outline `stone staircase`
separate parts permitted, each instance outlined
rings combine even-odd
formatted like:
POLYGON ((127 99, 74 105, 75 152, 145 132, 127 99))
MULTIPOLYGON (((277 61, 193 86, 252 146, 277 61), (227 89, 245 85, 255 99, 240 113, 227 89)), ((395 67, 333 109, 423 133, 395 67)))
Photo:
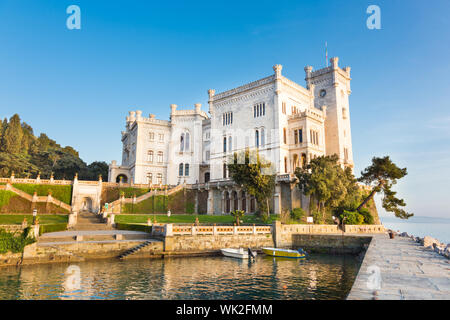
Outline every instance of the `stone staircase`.
POLYGON ((73 230, 75 231, 94 230, 114 230, 113 228, 105 223, 101 215, 97 215, 93 213, 85 211, 83 211, 78 213, 76 225, 69 230, 73 230))
POLYGON ((141 250, 142 249, 148 246, 154 242, 156 240, 149 240, 134 247, 124 252, 117 257, 118 259, 122 260, 135 254, 141 250))

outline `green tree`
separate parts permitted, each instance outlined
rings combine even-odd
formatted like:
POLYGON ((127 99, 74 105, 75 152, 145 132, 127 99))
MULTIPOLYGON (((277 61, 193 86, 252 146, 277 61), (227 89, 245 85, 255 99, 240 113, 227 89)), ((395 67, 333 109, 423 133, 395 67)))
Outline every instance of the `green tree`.
POLYGON ((358 186, 350 168, 342 169, 338 161, 338 155, 322 156, 313 159, 303 168, 296 168, 295 174, 298 180, 298 186, 305 195, 309 195, 311 199, 310 203, 315 203, 316 209, 322 216, 322 221, 325 221, 325 214, 327 209, 335 208, 354 197, 358 194, 358 186))
POLYGON ((372 160, 372 164, 363 171, 361 172, 361 176, 358 180, 372 186, 372 190, 368 196, 364 199, 357 209, 358 211, 366 205, 369 200, 373 198, 375 194, 380 192, 383 194, 382 205, 385 210, 390 212, 394 212, 395 216, 405 220, 414 215, 407 212, 401 208, 406 206, 404 200, 396 197, 396 192, 392 190, 392 186, 397 183, 397 180, 402 178, 407 175, 407 168, 399 168, 396 164, 392 162, 388 155, 382 158, 374 157, 372 160))
POLYGON ((6 129, 3 137, 4 143, 5 152, 12 154, 17 154, 21 152, 22 146, 23 131, 21 125, 20 117, 15 113, 10 119, 6 129))
POLYGON ((272 197, 275 185, 275 174, 273 174, 272 164, 264 159, 258 152, 246 150, 235 154, 228 159, 228 168, 229 174, 235 183, 242 186, 249 194, 254 196, 258 204, 260 214, 267 219, 270 215, 269 200, 272 197))
POLYGON ((109 165, 105 162, 95 161, 88 165, 85 172, 80 175, 80 179, 92 180, 96 180, 100 177, 98 176, 101 175, 104 181, 108 179, 109 165))

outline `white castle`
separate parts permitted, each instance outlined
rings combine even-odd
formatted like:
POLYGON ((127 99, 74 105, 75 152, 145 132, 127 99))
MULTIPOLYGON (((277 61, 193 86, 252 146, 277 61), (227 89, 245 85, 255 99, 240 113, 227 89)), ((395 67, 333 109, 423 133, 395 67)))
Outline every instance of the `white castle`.
POLYGON ((342 165, 353 168, 353 161, 349 110, 350 80, 350 67, 339 68, 338 57, 330 58, 330 66, 316 71, 310 66, 305 67, 306 88, 284 77, 281 65, 275 65, 273 75, 218 94, 212 89, 208 90, 209 98, 209 115, 201 110, 201 104, 196 104, 192 110, 177 110, 177 105, 171 104, 170 121, 155 119, 154 114, 144 118, 141 111, 130 111, 126 119, 126 131, 122 132, 122 163, 119 167, 114 160, 109 166, 109 182, 131 182, 137 184, 192 185, 199 190, 199 197, 205 201, 198 200, 198 213, 227 213, 235 209, 241 209, 249 213, 257 210, 255 201, 229 178, 226 163, 232 153, 255 148, 264 158, 272 163, 277 182, 271 208, 274 213, 300 206, 307 208, 308 203, 295 186, 294 172, 296 167, 303 167, 310 159, 323 155, 337 154, 342 165))

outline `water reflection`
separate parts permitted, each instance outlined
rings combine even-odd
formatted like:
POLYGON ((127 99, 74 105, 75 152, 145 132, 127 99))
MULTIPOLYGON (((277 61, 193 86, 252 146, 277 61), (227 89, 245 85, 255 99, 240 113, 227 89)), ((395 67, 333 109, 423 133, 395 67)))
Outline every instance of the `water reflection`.
POLYGON ((90 261, 74 264, 53 264, 17 267, 2 268, 0 276, 0 299, 282 299, 343 299, 349 291, 356 275, 360 263, 352 256, 311 255, 306 259, 288 259, 258 256, 255 263, 223 257, 205 257, 129 260, 125 261, 107 260, 90 261))

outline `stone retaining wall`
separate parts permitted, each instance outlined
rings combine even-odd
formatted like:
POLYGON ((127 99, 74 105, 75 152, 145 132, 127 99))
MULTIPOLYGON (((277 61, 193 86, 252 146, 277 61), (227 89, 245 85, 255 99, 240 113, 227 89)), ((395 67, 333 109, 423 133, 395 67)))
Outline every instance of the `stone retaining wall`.
POLYGON ((22 225, 14 225, 8 224, 10 225, 0 225, 0 229, 2 229, 8 232, 22 232, 24 228, 22 225))
POLYGON ((235 248, 244 247, 259 248, 267 246, 272 247, 274 244, 271 234, 249 234, 247 235, 191 235, 169 236, 164 238, 165 248, 164 246, 165 251, 182 252, 196 252, 206 250, 219 250, 223 248, 235 248))
POLYGON ((364 251, 370 243, 372 237, 368 236, 332 235, 317 235, 295 234, 292 237, 292 243, 290 247, 297 249, 297 248, 301 248, 310 253, 320 253, 343 254, 358 254, 364 251))

